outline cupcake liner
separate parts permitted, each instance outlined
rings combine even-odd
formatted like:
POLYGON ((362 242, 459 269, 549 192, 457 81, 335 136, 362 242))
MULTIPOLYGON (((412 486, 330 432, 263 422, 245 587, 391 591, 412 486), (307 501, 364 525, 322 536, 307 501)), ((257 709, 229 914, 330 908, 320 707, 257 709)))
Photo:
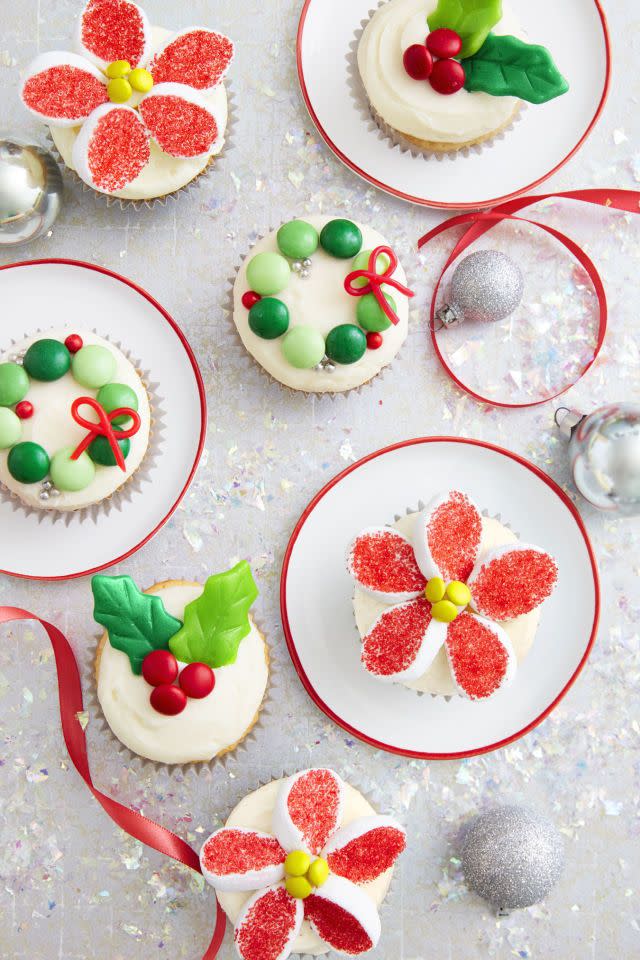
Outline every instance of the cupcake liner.
MULTIPOLYGON (((102 515, 108 516, 112 510, 121 511, 124 504, 130 502, 143 491, 144 484, 151 481, 152 475, 162 451, 165 425, 164 420, 163 398, 159 392, 159 384, 151 380, 150 371, 141 368, 141 361, 133 357, 120 341, 112 341, 94 327, 92 332, 113 344, 133 365, 147 392, 151 413, 149 441, 146 452, 140 464, 118 489, 101 501, 79 509, 62 510, 51 507, 40 509, 30 506, 0 481, 0 500, 10 505, 14 511, 20 511, 27 516, 36 515, 39 523, 47 521, 53 524, 62 521, 67 527, 72 523, 82 523, 89 520, 96 524, 102 515)), ((33 331, 24 333, 23 338, 30 337, 38 333, 46 333, 46 329, 39 327, 33 331)), ((11 343, 18 343, 17 339, 13 337, 11 343)))

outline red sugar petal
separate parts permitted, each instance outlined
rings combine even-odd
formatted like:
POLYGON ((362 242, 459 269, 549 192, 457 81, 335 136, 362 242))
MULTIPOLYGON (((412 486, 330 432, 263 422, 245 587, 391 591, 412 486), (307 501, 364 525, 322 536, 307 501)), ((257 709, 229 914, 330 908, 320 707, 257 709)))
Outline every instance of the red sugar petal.
POLYGON ((365 587, 383 593, 416 593, 424 590, 426 581, 419 569, 416 562, 412 545, 397 532, 390 530, 364 532, 355 539, 350 556, 350 564, 352 575, 365 587))
POLYGON ((67 120, 83 120, 95 109, 108 101, 106 86, 96 77, 80 68, 65 64, 53 66, 29 78, 24 85, 22 94, 25 105, 44 116, 67 120))
POLYGON ((481 537, 482 527, 480 515, 467 496, 454 490, 445 502, 437 507, 430 519, 427 532, 427 538, 429 550, 444 580, 457 580, 465 583, 474 566, 481 537))
POLYGON ((450 665, 457 683, 471 699, 482 699, 491 696, 501 685, 507 671, 509 659, 508 652, 493 632, 478 619, 464 612, 448 626, 446 641, 450 665))
POLYGON ((363 665, 370 673, 382 676, 390 676, 407 670, 415 660, 422 644, 426 630, 431 620, 431 605, 425 598, 419 598, 386 610, 371 630, 364 638, 361 657, 363 665))
POLYGON ((509 620, 533 610, 549 597, 556 583, 558 574, 556 562, 547 554, 534 548, 508 551, 492 559, 488 557, 471 584, 473 605, 476 610, 489 618, 497 620, 509 620))
POLYGON ((290 818, 301 833, 311 852, 317 855, 325 845, 328 839, 338 826, 341 794, 340 785, 331 771, 323 769, 309 771, 297 778, 289 791, 287 805, 290 818))
POLYGON ((233 44, 229 39, 212 31, 194 30, 179 36, 168 44, 151 62, 150 67, 155 83, 170 82, 179 82, 200 90, 211 88, 219 82, 233 56, 233 44))
POLYGON ((352 840, 343 847, 328 854, 327 859, 331 871, 355 883, 364 883, 375 879, 391 867, 406 845, 406 840, 403 832, 388 826, 372 828, 361 836, 352 840))
POLYGON ((178 96, 160 94, 145 98, 140 104, 139 110, 150 132, 164 152, 177 157, 194 157, 207 153, 218 137, 218 126, 216 120, 208 110, 178 96))
POLYGON ((354 956, 371 949, 373 945, 372 940, 357 919, 341 906, 319 895, 311 894, 304 902, 305 918, 312 923, 321 939, 333 948, 348 955, 354 956))
POLYGON ((298 908, 296 901, 281 886, 267 890, 253 905, 248 911, 243 920, 236 928, 234 935, 236 946, 243 960, 278 960, 288 944, 292 931, 295 927, 298 908))
POLYGON ((132 68, 138 65, 143 56, 145 48, 145 38, 144 23, 137 8, 125 0, 90 0, 82 16, 81 31, 81 41, 84 47, 100 59, 108 63, 118 60, 127 60, 132 68))
POLYGON ((128 110, 112 110, 102 118, 98 122, 89 144, 87 159, 93 182, 101 189, 110 192, 120 190, 135 179, 149 161, 150 153, 147 133, 135 114, 128 110))
POLYGON ((204 846, 202 853, 202 861, 205 868, 218 876, 243 873, 260 870, 266 867, 283 863, 286 857, 285 852, 275 837, 267 836, 256 833, 240 831, 229 828, 211 837, 204 846))

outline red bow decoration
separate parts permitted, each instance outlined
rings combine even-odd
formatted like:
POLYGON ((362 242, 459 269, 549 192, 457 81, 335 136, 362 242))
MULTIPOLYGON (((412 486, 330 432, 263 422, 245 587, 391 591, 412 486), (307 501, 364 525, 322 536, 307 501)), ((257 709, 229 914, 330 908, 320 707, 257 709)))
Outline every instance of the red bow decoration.
POLYGON ((73 452, 71 456, 71 460, 77 460, 95 438, 102 435, 107 438, 117 463, 121 470, 126 471, 125 462, 118 440, 127 439, 136 434, 140 428, 141 421, 137 412, 130 408, 125 407, 116 409, 107 414, 103 407, 92 397, 79 397, 72 403, 71 412, 74 420, 81 426, 90 431, 73 452), (111 421, 123 414, 133 420, 133 425, 126 430, 113 429, 111 421), (99 419, 97 423, 86 419, 80 415, 79 408, 83 405, 89 405, 97 415, 99 419))
POLYGON ((381 289, 383 284, 390 285, 409 298, 413 297, 414 293, 408 288, 392 277, 398 265, 398 260, 392 248, 382 245, 372 251, 369 259, 368 268, 354 271, 347 275, 344 282, 345 291, 352 296, 359 297, 372 292, 379 305, 392 324, 397 324, 399 319, 387 301, 381 289), (384 272, 378 273, 376 269, 377 259, 380 254, 386 255, 389 260, 389 264, 384 272), (358 287, 353 286, 353 281, 362 278, 368 281, 364 286, 358 287))

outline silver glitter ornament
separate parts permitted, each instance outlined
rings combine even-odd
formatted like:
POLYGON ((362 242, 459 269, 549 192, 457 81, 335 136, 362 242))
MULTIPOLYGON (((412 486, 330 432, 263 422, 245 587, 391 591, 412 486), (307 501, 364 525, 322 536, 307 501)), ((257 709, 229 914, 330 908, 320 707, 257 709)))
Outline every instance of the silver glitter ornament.
POLYGON ((560 430, 569 440, 569 456, 574 483, 584 498, 597 508, 627 516, 640 514, 640 405, 631 403, 614 403, 599 409, 587 416, 577 411, 562 407, 556 412, 555 418, 560 430))
POLYGON ((501 252, 493 250, 481 250, 466 256, 455 269, 450 284, 448 302, 437 310, 436 319, 445 327, 468 320, 491 322, 502 320, 512 314, 521 303, 524 290, 524 282, 521 270, 513 260, 501 252))
POLYGON ((550 821, 527 808, 516 806, 503 806, 476 817, 464 828, 460 857, 466 885, 502 913, 536 904, 543 900, 560 878, 564 865, 564 851, 561 836, 550 821))
POLYGON ((14 246, 28 242, 47 232, 53 224, 61 208, 63 191, 62 177, 59 168, 50 153, 37 146, 25 144, 6 139, 0 139, 0 246, 14 246))

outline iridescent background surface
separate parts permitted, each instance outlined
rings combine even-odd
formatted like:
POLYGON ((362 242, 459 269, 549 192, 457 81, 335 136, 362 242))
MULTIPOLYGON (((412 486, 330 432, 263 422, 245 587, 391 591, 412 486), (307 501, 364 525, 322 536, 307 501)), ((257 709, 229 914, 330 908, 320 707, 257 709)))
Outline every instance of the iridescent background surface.
MULTIPOLYGON (((416 240, 443 215, 411 207, 365 186, 335 160, 317 136, 300 100, 294 63, 298 0, 228 3, 217 0, 145 0, 152 22, 175 29, 196 22, 220 28, 239 42, 232 82, 240 108, 233 152, 200 190, 167 207, 133 214, 110 208, 68 181, 66 206, 52 235, 25 249, 24 257, 68 257, 95 261, 134 279, 161 301, 184 329, 199 359, 209 398, 208 446, 194 485, 170 523, 152 543, 118 569, 145 585, 169 577, 200 578, 245 556, 251 561, 262 592, 257 611, 273 648, 277 699, 253 741, 221 767, 181 777, 123 760, 90 712, 87 725, 95 780, 101 788, 198 844, 246 792, 268 778, 313 764, 330 764, 409 824, 411 841, 383 915, 383 938, 375 956, 387 960, 506 958, 632 958, 640 951, 640 724, 636 713, 640 683, 640 522, 609 519, 579 504, 593 540, 602 573, 603 612, 598 642, 584 673, 554 714, 527 738, 496 754, 463 762, 421 763, 384 755, 349 739, 310 704, 289 660, 279 622, 277 599, 280 565, 290 531, 307 501, 331 476, 362 455, 409 436, 444 434, 470 436, 510 447, 547 470, 573 497, 563 440, 553 426, 553 405, 507 412, 480 406, 460 392, 441 370, 426 337, 425 307, 449 241, 416 255, 416 240), (374 223, 394 243, 418 291, 409 340, 391 371, 364 390, 335 400, 292 396, 271 383, 249 363, 231 335, 222 309, 235 266, 251 241, 286 218, 313 212, 343 214, 374 223), (501 919, 464 890, 452 842, 463 819, 500 801, 527 802, 551 817, 566 838, 567 873, 546 903, 501 919)), ((59 729, 52 657, 44 633, 28 626, 2 630, 0 649, 0 765, 0 958, 63 959, 200 958, 212 929, 213 900, 194 875, 124 836, 99 809, 68 762, 59 729)), ((585 245, 606 278, 611 310, 610 332, 598 364, 568 396, 570 404, 589 411, 606 400, 640 399, 637 309, 640 219, 611 212, 554 207, 544 216, 585 245)), ((550 189, 601 186, 640 188, 640 71, 640 18, 632 0, 607 5, 616 62, 612 95, 598 127, 580 154, 546 186, 550 189)), ((0 11, 0 84, 4 131, 45 143, 45 130, 22 111, 17 96, 18 72, 38 51, 67 48, 79 0, 5 0, 0 11)), ((93 634, 89 581, 45 585, 1 579, 0 601, 33 609, 60 626, 85 662, 93 634)), ((572 277, 549 246, 531 244, 529 254, 541 286, 528 297, 543 318, 534 376, 544 379, 570 321, 572 277)), ((21 320, 0 313, 3 340, 15 333, 21 320)), ((579 341, 566 356, 570 365, 584 346, 579 341)), ((228 938, 220 957, 230 960, 234 952, 228 938)))

